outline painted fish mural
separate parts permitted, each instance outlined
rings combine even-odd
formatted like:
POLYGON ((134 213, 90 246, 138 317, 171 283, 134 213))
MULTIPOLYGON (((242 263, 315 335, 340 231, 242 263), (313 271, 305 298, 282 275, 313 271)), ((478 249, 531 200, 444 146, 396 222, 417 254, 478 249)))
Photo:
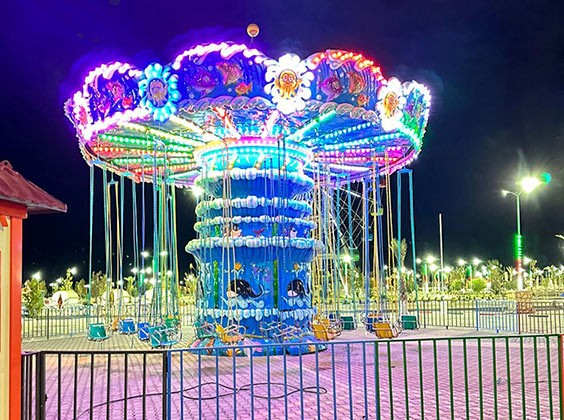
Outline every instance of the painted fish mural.
POLYGON ((320 88, 323 93, 327 96, 327 100, 331 101, 342 94, 345 91, 338 77, 333 75, 327 78, 321 83, 320 88))
POLYGON ((242 75, 242 70, 237 64, 225 62, 220 62, 216 66, 222 77, 222 82, 225 86, 230 85, 236 83, 241 79, 242 75))
POLYGON ((194 76, 190 79, 189 84, 194 90, 204 95, 208 94, 216 87, 217 83, 209 72, 201 68, 199 68, 194 76))

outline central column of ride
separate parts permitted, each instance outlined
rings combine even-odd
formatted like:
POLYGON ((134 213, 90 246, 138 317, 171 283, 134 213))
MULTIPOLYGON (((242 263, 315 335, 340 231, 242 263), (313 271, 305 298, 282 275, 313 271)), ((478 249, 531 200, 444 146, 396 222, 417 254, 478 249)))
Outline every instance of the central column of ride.
POLYGON ((195 207, 198 220, 194 227, 199 237, 189 242, 185 249, 195 256, 199 265, 199 274, 197 292, 197 316, 199 322, 216 322, 225 326, 234 323, 244 326, 248 335, 262 336, 260 327, 277 320, 307 330, 313 313, 311 302, 311 262, 320 242, 310 238, 314 223, 309 220, 313 209, 309 203, 314 181, 303 172, 304 165, 311 159, 310 151, 299 145, 273 138, 245 137, 221 142, 211 142, 195 151, 195 158, 202 170, 195 183, 205 191, 205 198, 195 207))

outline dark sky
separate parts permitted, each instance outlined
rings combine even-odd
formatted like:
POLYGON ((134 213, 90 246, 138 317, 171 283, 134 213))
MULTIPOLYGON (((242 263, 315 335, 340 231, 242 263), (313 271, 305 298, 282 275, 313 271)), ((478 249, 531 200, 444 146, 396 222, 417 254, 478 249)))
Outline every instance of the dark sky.
MULTIPOLYGON (((141 68, 154 59, 166 64, 185 49, 197 43, 222 40, 246 41, 245 27, 254 21, 262 28, 255 45, 274 58, 285 52, 296 52, 302 57, 331 47, 363 52, 381 66, 385 77, 396 76, 403 80, 414 79, 427 85, 432 91, 433 105, 423 150, 414 166, 417 246, 420 254, 438 253, 438 212, 444 213, 445 257, 453 263, 459 257, 497 258, 511 264, 515 213, 514 199, 500 197, 500 188, 514 188, 518 176, 547 171, 553 175, 552 183, 522 201, 522 224, 526 242, 526 254, 537 258, 540 264, 564 262, 564 251, 554 233, 564 232, 564 1, 393 1, 267 0, 245 1, 201 1, 79 0, 35 1, 19 0, 3 6, 0 51, 0 89, 1 95, 0 159, 8 159, 20 173, 69 205, 66 215, 32 216, 24 225, 24 277, 40 268, 52 278, 61 275, 65 267, 88 261, 88 168, 80 155, 72 126, 63 113, 63 101, 81 86, 81 79, 98 64, 122 58, 141 68)), ((183 248, 191 234, 193 207, 187 206, 179 221, 179 244, 183 248)))

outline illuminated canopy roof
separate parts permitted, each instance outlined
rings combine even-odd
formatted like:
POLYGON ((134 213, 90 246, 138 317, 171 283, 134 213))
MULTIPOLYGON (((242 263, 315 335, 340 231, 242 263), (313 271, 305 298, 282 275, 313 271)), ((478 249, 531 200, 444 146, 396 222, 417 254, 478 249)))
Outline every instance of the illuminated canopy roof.
POLYGON ((408 164, 420 151, 429 113, 430 97, 428 90, 417 82, 401 82, 395 78, 385 79, 379 67, 361 54, 337 50, 316 53, 303 60, 295 55, 286 54, 277 61, 243 45, 222 43, 197 46, 182 53, 169 65, 151 64, 142 71, 129 64, 116 62, 98 67, 87 76, 83 87, 66 102, 66 112, 76 128, 82 153, 88 162, 137 179, 143 176, 150 181, 153 168, 166 169, 177 185, 191 185, 199 170, 194 155, 219 142, 226 144, 273 142, 307 149, 313 158, 305 170, 357 179, 376 166, 382 172, 392 172, 408 164))

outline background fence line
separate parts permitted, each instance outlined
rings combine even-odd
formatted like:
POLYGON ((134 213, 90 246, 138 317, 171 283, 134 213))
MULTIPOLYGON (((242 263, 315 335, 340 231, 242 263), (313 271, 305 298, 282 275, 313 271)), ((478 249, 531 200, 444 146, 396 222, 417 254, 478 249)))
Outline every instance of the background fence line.
MULTIPOLYGON (((407 311, 414 314, 419 309, 419 327, 467 328, 497 332, 550 334, 564 333, 564 300, 560 299, 519 302, 512 300, 488 300, 479 299, 475 300, 448 300, 408 302, 407 311)), ((101 306, 78 306, 58 308, 45 307, 37 318, 22 317, 22 340, 47 339, 64 336, 77 336, 86 334, 88 323, 120 316, 136 319, 140 308, 136 305, 124 305, 120 315, 115 307, 110 309, 110 314, 106 315, 105 308, 101 306)), ((385 302, 381 307, 374 303, 369 308, 370 313, 379 313, 391 320, 398 319, 397 303, 385 302)), ((352 316, 358 325, 365 314, 364 308, 348 304, 339 306, 338 314, 342 316, 352 316)), ((180 306, 180 314, 182 325, 186 326, 193 325, 195 318, 195 305, 180 306)), ((141 320, 146 319, 151 309, 145 305, 141 307, 141 320)))

